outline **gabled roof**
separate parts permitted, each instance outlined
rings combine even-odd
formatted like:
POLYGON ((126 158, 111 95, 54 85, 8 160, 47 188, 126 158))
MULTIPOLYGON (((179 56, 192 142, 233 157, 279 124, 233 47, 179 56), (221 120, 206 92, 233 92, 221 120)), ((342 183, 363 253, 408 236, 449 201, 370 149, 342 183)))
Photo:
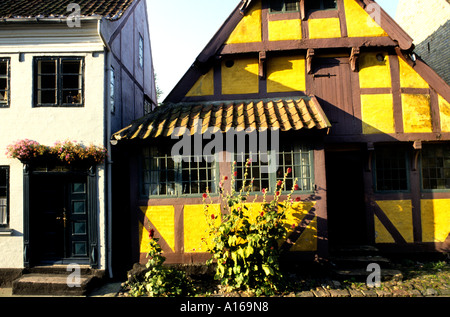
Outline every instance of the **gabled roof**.
POLYGON ((0 19, 13 19, 36 18, 59 18, 68 17, 72 12, 67 10, 69 4, 74 3, 79 5, 81 10, 80 15, 83 17, 99 16, 111 19, 117 19, 121 17, 126 10, 130 7, 134 0, 56 0, 2 0, 0 3, 0 19))
POLYGON ((208 130, 213 133, 218 132, 226 132, 231 129, 237 131, 252 130, 263 131, 267 129, 278 129, 285 131, 307 129, 324 129, 331 128, 331 124, 325 115, 317 99, 313 96, 303 98, 276 100, 234 101, 201 103, 185 103, 173 104, 161 107, 122 130, 112 135, 112 140, 122 140, 145 139, 160 137, 169 137, 174 133, 176 128, 183 128, 176 133, 182 136, 184 127, 192 134, 201 131, 202 135, 208 130))
MULTIPOLYGON (((226 20, 203 50, 201 52, 188 70, 173 89, 167 96, 163 103, 172 102, 178 102, 187 93, 185 83, 194 83, 210 68, 215 56, 223 53, 223 49, 227 40, 237 26, 251 9, 258 1, 254 0, 241 0, 237 6, 226 20)), ((369 14, 375 10, 379 10, 379 24, 387 34, 390 42, 392 46, 397 46, 404 51, 411 51, 414 47, 413 40, 397 23, 394 19, 390 16, 373 0, 353 0, 359 5, 369 14)), ((306 49, 306 47, 299 46, 295 49, 306 49)))

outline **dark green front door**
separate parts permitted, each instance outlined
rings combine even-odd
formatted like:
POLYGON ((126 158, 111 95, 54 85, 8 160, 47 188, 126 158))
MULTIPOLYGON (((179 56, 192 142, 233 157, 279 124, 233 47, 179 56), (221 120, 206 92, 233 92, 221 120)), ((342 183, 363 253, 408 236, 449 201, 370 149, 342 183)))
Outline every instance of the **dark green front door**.
POLYGON ((30 184, 30 241, 32 248, 32 261, 35 265, 56 264, 67 264, 72 263, 85 264, 89 263, 88 206, 88 194, 87 177, 79 175, 42 174, 44 175, 33 175, 30 184))

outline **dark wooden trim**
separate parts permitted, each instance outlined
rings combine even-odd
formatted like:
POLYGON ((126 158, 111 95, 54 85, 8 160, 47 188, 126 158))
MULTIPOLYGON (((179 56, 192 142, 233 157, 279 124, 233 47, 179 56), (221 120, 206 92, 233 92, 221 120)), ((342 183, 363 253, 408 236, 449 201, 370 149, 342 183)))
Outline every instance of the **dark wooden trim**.
POLYGON ((24 206, 23 225, 24 226, 23 231, 23 242, 24 246, 23 251, 23 259, 25 268, 29 268, 31 265, 31 255, 32 249, 30 243, 30 166, 27 164, 25 164, 23 170, 23 202, 24 206))
MULTIPOLYGON (((90 246, 89 253, 89 260, 91 268, 98 268, 99 264, 99 254, 98 227, 98 190, 97 192, 98 185, 96 167, 91 167, 87 174, 88 200, 88 212, 89 230, 88 237, 90 246)), ((105 223, 105 230, 111 230, 111 228, 107 228, 105 223)))
POLYGON ((316 11, 308 11, 306 14, 307 19, 318 19, 335 18, 339 18, 339 14, 338 10, 318 10, 316 11))
POLYGON ((420 195, 421 179, 419 170, 414 170, 416 171, 411 171, 410 175, 410 179, 411 193, 414 193, 411 195, 412 207, 412 214, 413 234, 414 242, 422 242, 422 234, 421 211, 421 199, 420 195))
POLYGON ((390 94, 392 93, 392 89, 390 88, 360 88, 360 91, 361 95, 372 94, 390 94))
POLYGON ((391 83, 393 98, 394 125, 396 133, 403 133, 404 131, 403 119, 402 100, 401 96, 400 73, 400 68, 398 58, 396 55, 389 55, 389 60, 391 75, 391 83))
POLYGON ((348 31, 347 27, 345 9, 344 0, 337 0, 338 9, 338 13, 340 21, 341 37, 345 38, 348 37, 348 31))
POLYGON ((430 94, 430 89, 428 88, 400 88, 400 92, 403 94, 426 94, 426 95, 430 94))
POLYGON ((431 116, 432 120, 433 132, 440 133, 441 131, 441 120, 440 116, 439 99, 436 90, 432 89, 430 89, 430 98, 431 116))
POLYGON ((226 55, 227 54, 256 53, 263 50, 268 51, 278 51, 301 50, 306 50, 310 48, 315 49, 340 48, 365 47, 394 47, 398 44, 388 37, 354 37, 348 38, 318 39, 309 39, 305 38, 301 40, 294 40, 278 41, 266 43, 257 42, 253 43, 248 43, 226 44, 218 51, 218 54, 226 55))
POLYGON ((262 39, 263 43, 265 43, 269 42, 269 21, 272 21, 271 16, 272 16, 269 12, 269 6, 268 1, 262 1, 261 24, 262 39))
POLYGON ((317 144, 314 150, 314 168, 315 190, 315 194, 309 198, 315 201, 315 208, 317 219, 317 252, 320 257, 325 258, 329 256, 328 231, 327 195, 326 168, 325 159, 325 149, 322 141, 321 143, 317 144))
POLYGON ((391 235, 396 243, 399 244, 404 244, 408 243, 406 241, 400 233, 395 227, 386 215, 376 203, 373 207, 373 209, 374 213, 387 230, 391 235))
MULTIPOLYGON (((286 20, 297 19, 301 19, 301 13, 300 11, 296 12, 278 13, 270 13, 269 7, 267 5, 267 11, 268 21, 277 21, 286 20)), ((263 7, 264 9, 264 5, 263 3, 263 7)))

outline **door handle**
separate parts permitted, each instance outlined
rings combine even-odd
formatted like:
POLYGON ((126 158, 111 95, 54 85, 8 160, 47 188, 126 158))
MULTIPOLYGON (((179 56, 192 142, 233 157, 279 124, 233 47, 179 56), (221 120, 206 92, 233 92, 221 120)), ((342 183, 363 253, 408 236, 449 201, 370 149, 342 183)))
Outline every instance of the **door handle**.
POLYGON ((66 210, 64 207, 63 216, 61 217, 56 217, 56 220, 63 220, 64 229, 65 227, 66 229, 67 219, 66 210))
POLYGON ((329 73, 327 74, 314 74, 313 77, 316 78, 321 78, 326 77, 328 78, 335 77, 338 75, 329 73))

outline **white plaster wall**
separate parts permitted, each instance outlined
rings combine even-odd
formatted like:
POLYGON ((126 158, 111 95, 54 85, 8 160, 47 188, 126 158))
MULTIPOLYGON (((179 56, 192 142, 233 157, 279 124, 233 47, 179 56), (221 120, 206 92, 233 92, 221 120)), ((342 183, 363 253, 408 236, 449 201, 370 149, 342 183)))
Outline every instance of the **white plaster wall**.
MULTIPOLYGON (((11 102, 9 108, 0 109, 0 165, 10 165, 10 229, 14 229, 13 236, 0 235, 0 268, 23 268, 23 166, 18 160, 8 159, 5 153, 8 145, 18 140, 27 138, 46 145, 53 145, 55 141, 74 140, 87 144, 104 145, 105 140, 104 105, 104 53, 63 53, 66 49, 65 45, 53 47, 54 53, 31 53, 34 47, 22 47, 23 51, 31 52, 26 54, 23 62, 19 62, 19 54, 0 54, 0 57, 11 57, 11 102), (67 56, 83 56, 85 63, 85 106, 81 108, 33 108, 33 56, 67 56)), ((99 197, 98 204, 100 229, 99 233, 100 245, 100 268, 104 269, 105 261, 105 222, 105 207, 104 170, 101 166, 98 171, 99 184, 98 193, 99 197)), ((15 51, 11 47, 8 51, 15 51)))

